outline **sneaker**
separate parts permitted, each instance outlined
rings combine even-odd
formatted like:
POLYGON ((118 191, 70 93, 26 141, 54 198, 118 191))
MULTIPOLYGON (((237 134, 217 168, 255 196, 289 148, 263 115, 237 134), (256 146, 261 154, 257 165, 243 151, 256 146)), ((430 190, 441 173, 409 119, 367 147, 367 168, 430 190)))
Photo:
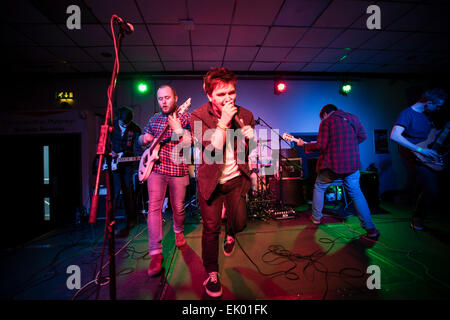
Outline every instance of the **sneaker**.
POLYGON ((415 230, 416 230, 420 231, 424 229, 424 228, 423 224, 422 219, 418 218, 413 218, 413 219, 410 226, 415 230))
POLYGON ((162 264, 163 256, 160 252, 159 254, 151 255, 151 258, 148 270, 147 271, 148 276, 152 277, 157 275, 161 272, 162 268, 162 264))
POLYGON ((218 272, 210 272, 208 278, 204 281, 203 285, 205 288, 206 293, 211 297, 220 297, 222 294, 222 287, 218 276, 219 276, 218 272))
POLYGON ((177 247, 181 247, 186 244, 186 242, 183 232, 179 232, 181 233, 175 233, 175 242, 177 247))
POLYGON ((366 235, 367 237, 372 239, 376 239, 378 238, 380 234, 379 231, 375 228, 371 228, 373 229, 367 229, 367 235, 366 235))
POLYGON ((313 223, 313 224, 317 225, 321 224, 321 220, 319 220, 321 219, 317 220, 312 216, 311 215, 310 219, 313 223))
POLYGON ((235 244, 235 240, 232 236, 228 235, 227 234, 223 243, 223 249, 225 256, 231 256, 234 251, 235 244))

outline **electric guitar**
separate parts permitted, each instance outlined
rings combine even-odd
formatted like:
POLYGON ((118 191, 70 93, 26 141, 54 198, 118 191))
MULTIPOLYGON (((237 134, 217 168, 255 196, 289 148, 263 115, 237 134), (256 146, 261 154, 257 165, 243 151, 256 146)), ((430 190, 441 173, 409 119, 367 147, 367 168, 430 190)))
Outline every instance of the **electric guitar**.
POLYGON ((297 143, 298 144, 299 139, 298 139, 287 133, 284 133, 282 137, 283 137, 283 139, 288 141, 297 143))
POLYGON ((130 162, 139 161, 141 157, 139 156, 127 157, 123 157, 123 152, 121 152, 117 154, 118 156, 112 159, 111 164, 111 170, 114 171, 118 169, 118 165, 119 163, 130 162))
MULTIPOLYGON (((163 129, 161 133, 154 139, 149 148, 145 150, 140 159, 138 174, 140 182, 146 181, 150 175, 153 168, 154 164, 159 158, 159 152, 161 147, 160 144, 165 134, 169 128, 168 123, 163 129)), ((187 110, 191 103, 191 98, 188 98, 184 103, 177 108, 175 112, 179 115, 183 113, 187 110)))
MULTIPOLYGON (((415 144, 419 147, 435 150, 437 153, 441 148, 450 131, 450 123, 449 121, 437 136, 437 129, 432 129, 428 137, 425 141, 415 144)), ((445 167, 443 156, 445 155, 440 154, 438 159, 429 158, 424 155, 417 152, 413 151, 414 156, 415 155, 416 159, 423 163, 426 166, 435 171, 442 171, 445 167)))

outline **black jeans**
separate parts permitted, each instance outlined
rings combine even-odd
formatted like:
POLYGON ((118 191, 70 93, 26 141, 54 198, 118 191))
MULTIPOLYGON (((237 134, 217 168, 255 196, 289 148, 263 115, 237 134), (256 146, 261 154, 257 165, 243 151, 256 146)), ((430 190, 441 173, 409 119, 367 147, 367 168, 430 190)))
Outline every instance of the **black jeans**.
POLYGON ((199 191, 199 199, 201 214, 203 220, 202 243, 202 255, 203 263, 207 273, 214 272, 218 272, 219 236, 221 229, 221 216, 223 204, 225 204, 227 220, 226 229, 227 234, 234 236, 237 233, 241 231, 245 228, 247 220, 246 205, 246 196, 244 190, 243 176, 239 176, 221 185, 219 183, 208 201, 203 198, 199 191))
POLYGON ((125 225, 127 229, 130 229, 136 222, 137 217, 135 207, 135 202, 133 190, 133 182, 134 166, 126 165, 119 165, 117 170, 112 172, 113 180, 113 205, 116 213, 119 202, 120 190, 122 190, 122 196, 124 204, 125 210, 125 225))
POLYGON ((425 219, 429 212, 430 212, 437 208, 439 191, 438 184, 439 180, 438 177, 438 173, 432 170, 426 166, 415 161, 406 161, 406 163, 410 177, 409 181, 415 183, 415 192, 418 196, 413 214, 413 218, 421 219, 425 219))

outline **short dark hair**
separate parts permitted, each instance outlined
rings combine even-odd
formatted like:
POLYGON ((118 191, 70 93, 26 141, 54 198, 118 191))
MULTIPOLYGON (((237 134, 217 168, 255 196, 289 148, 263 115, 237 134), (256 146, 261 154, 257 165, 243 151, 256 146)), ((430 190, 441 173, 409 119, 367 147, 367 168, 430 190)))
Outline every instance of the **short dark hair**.
POLYGON ((323 119, 324 113, 328 113, 327 114, 333 111, 337 111, 338 109, 335 105, 331 104, 328 104, 323 107, 322 108, 320 111, 320 118, 323 119))
POLYGON ((134 114, 132 109, 126 106, 121 106, 118 110, 118 120, 122 120, 123 122, 127 124, 131 122, 133 119, 134 114))
POLYGON ((448 96, 446 92, 442 89, 440 88, 436 88, 425 91, 424 94, 423 92, 421 99, 420 98, 419 102, 424 102, 431 101, 436 104, 437 100, 447 100, 448 96))
POLYGON ((226 68, 221 67, 219 68, 211 68, 203 78, 204 82, 203 88, 208 95, 211 95, 218 83, 222 82, 223 83, 230 83, 236 87, 237 80, 236 76, 233 72, 226 68))
POLYGON ((164 84, 160 86, 159 86, 156 92, 160 89, 166 87, 170 88, 171 89, 174 96, 175 98, 177 95, 176 91, 174 87, 168 84, 164 84))

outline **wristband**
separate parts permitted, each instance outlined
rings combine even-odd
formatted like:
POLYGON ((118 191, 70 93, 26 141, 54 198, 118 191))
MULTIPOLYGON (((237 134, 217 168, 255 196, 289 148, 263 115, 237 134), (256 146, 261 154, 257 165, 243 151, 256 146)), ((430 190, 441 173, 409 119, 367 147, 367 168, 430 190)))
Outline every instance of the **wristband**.
POLYGON ((424 150, 420 147, 418 147, 416 151, 416 152, 421 153, 422 150, 424 150))
POLYGON ((228 129, 227 126, 226 126, 219 120, 217 124, 217 127, 225 131, 228 129))

